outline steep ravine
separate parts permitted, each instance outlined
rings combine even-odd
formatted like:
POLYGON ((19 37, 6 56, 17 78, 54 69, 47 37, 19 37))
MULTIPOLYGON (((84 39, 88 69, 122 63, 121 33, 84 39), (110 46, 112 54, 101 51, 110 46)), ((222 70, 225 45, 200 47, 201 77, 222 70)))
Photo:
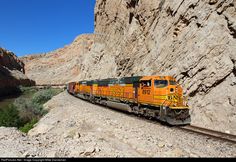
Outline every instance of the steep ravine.
POLYGON ((187 95, 191 109, 192 123, 193 124, 236 134, 236 91, 234 90, 236 86, 236 41, 235 37, 236 25, 236 0, 208 0, 204 1, 196 0, 179 0, 173 1, 159 0, 161 1, 151 0, 147 1, 143 0, 97 0, 95 10, 95 32, 89 36, 84 35, 75 39, 72 44, 63 48, 41 56, 37 57, 30 56, 23 59, 26 65, 26 74, 34 79, 39 83, 52 83, 67 82, 70 80, 75 80, 138 75, 173 75, 184 88, 185 95, 187 95), (64 60, 60 60, 63 56, 64 60))

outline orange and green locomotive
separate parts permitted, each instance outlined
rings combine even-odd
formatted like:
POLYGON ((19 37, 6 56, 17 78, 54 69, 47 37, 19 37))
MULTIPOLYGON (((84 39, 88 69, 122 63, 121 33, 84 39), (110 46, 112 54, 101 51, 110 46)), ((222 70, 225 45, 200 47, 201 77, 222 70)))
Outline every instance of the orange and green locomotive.
POLYGON ((175 79, 170 76, 131 76, 133 77, 112 78, 97 80, 87 80, 76 82, 68 83, 67 91, 75 96, 89 101, 93 103, 97 103, 103 105, 127 112, 145 116, 148 117, 157 119, 168 123, 171 125, 178 125, 189 124, 191 120, 189 112, 189 107, 187 104, 186 100, 183 96, 183 90, 181 86, 177 84, 175 79))

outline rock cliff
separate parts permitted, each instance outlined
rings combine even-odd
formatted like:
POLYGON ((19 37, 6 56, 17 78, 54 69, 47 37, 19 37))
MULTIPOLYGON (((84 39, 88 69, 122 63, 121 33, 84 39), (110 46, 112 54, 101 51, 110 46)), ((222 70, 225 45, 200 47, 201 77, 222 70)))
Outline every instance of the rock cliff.
POLYGON ((95 32, 91 35, 86 35, 79 37, 70 45, 46 55, 30 56, 23 59, 26 65, 26 74, 39 83, 59 83, 71 80, 89 79, 111 77, 138 75, 173 75, 183 87, 185 93, 188 97, 191 109, 192 121, 193 124, 223 131, 229 131, 236 134, 236 93, 235 89, 236 85, 236 0, 182 0, 170 1, 162 0, 158 1, 154 0, 119 0, 115 1, 111 0, 97 0, 95 8, 95 32), (90 37, 87 42, 84 37, 90 37))
POLYGON ((0 97, 2 96, 11 94, 17 91, 18 89, 16 88, 20 85, 27 86, 34 85, 34 81, 31 80, 27 78, 24 74, 24 63, 18 59, 16 55, 12 52, 6 50, 2 48, 0 48, 0 97))
POLYGON ((57 50, 53 51, 49 53, 32 55, 27 55, 23 57, 19 58, 25 63, 25 67, 26 75, 30 78, 36 81, 36 84, 63 84, 69 81, 82 73, 80 72, 83 71, 83 63, 82 65, 84 54, 89 52, 91 50, 91 46, 93 43, 94 39, 94 35, 90 34, 85 35, 81 35, 76 38, 71 44, 57 50))

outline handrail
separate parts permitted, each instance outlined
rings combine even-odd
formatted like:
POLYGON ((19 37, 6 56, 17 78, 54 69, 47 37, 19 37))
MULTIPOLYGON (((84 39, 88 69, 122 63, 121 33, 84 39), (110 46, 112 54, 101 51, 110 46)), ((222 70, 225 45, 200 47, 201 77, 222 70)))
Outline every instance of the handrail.
POLYGON ((165 105, 163 104, 168 100, 166 99, 165 99, 161 106, 165 105))

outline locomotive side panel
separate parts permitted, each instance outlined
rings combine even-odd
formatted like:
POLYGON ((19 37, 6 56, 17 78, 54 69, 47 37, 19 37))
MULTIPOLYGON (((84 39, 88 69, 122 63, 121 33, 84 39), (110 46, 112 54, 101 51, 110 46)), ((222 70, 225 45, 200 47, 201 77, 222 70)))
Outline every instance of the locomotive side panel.
POLYGON ((79 90, 81 94, 89 95, 91 92, 91 86, 87 84, 87 81, 83 81, 80 83, 79 90))
POLYGON ((132 101, 136 98, 133 97, 135 97, 134 92, 133 84, 127 84, 124 86, 124 90, 123 95, 124 100, 131 101, 132 101))
POLYGON ((140 86, 138 90, 138 102, 142 104, 149 104, 154 105, 153 94, 153 82, 151 78, 149 78, 145 77, 141 79, 140 82, 140 86))
POLYGON ((125 101, 126 101, 133 103, 137 103, 138 101, 139 94, 138 96, 138 94, 139 82, 142 77, 143 76, 135 76, 131 77, 125 77, 121 78, 119 82, 119 86, 123 88, 122 100, 125 101))
POLYGON ((110 96, 111 98, 116 99, 122 99, 123 98, 124 88, 125 87, 118 85, 120 84, 110 84, 109 86, 110 96))

